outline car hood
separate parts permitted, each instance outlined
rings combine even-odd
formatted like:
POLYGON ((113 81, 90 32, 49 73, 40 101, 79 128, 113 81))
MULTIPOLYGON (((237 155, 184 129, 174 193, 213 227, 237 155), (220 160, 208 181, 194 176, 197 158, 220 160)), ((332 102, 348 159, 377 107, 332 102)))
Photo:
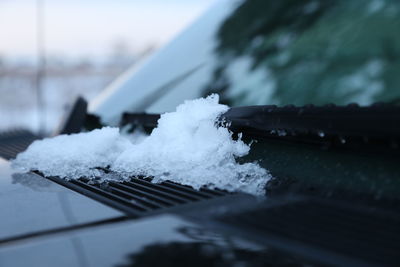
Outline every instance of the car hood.
POLYGON ((124 216, 122 213, 86 197, 43 178, 33 173, 19 173, 12 169, 10 162, 0 158, 0 241, 24 235, 66 227, 89 223, 124 216))

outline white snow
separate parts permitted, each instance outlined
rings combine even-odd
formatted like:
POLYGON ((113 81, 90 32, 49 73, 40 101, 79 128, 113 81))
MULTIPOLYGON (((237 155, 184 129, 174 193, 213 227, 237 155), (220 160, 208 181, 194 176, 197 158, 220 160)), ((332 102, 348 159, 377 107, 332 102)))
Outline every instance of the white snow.
POLYGON ((13 167, 23 171, 38 170, 48 176, 59 176, 63 178, 78 178, 83 176, 94 177, 103 173, 98 168, 105 168, 111 164, 115 158, 119 156, 131 143, 128 139, 120 135, 118 128, 104 127, 106 128, 99 129, 86 133, 66 135, 62 135, 37 141, 31 144, 25 152, 19 154, 16 159, 11 163, 13 167))
MULTIPOLYGON (((162 114, 157 126, 149 136, 138 135, 134 138, 120 134, 118 128, 112 128, 108 127, 90 132, 71 135, 63 135, 35 142, 24 152, 18 155, 13 162, 13 166, 24 171, 33 170, 38 170, 48 176, 55 175, 69 179, 75 179, 83 176, 90 177, 100 176, 103 172, 97 168, 109 168, 114 172, 125 178, 135 175, 141 175, 153 177, 153 183, 168 180, 191 186, 196 189, 205 186, 212 188, 216 187, 230 191, 241 191, 256 195, 265 194, 264 188, 271 175, 256 163, 237 163, 236 158, 249 154, 250 147, 241 140, 233 140, 232 135, 227 128, 215 126, 215 122, 218 116, 228 110, 228 106, 218 104, 219 98, 216 94, 205 98, 187 101, 178 106, 175 112, 162 114)), ((101 175, 107 179, 115 179, 116 175, 101 175)))

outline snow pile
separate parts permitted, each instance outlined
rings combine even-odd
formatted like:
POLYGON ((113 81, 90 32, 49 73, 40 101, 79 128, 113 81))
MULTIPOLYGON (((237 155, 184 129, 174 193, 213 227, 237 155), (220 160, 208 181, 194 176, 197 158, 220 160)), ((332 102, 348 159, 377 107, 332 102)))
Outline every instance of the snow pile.
POLYGON ((178 106, 176 112, 163 114, 158 122, 158 127, 154 129, 150 136, 140 143, 132 146, 127 149, 117 158, 112 167, 114 171, 125 175, 140 174, 147 176, 155 176, 154 181, 171 180, 183 184, 190 185, 197 189, 204 185, 226 189, 232 191, 238 190, 258 194, 262 192, 268 176, 267 172, 256 164, 252 163, 240 164, 236 163, 235 158, 248 154, 250 147, 240 140, 236 141, 232 140, 230 133, 225 127, 215 127, 215 121, 218 116, 228 110, 227 106, 218 104, 218 98, 215 94, 205 99, 199 99, 191 101, 187 101, 182 105, 178 106))
POLYGON ((106 128, 99 129, 86 133, 66 135, 62 135, 37 141, 31 144, 25 152, 18 154, 17 158, 11 163, 13 167, 23 171, 38 170, 47 176, 59 176, 63 178, 78 178, 83 176, 94 177, 102 174, 101 168, 107 168, 125 149, 131 145, 130 141, 126 138, 120 135, 118 128, 104 127, 106 128))
POLYGON ((238 164, 235 159, 248 154, 250 147, 240 140, 234 141, 227 128, 215 126, 215 121, 218 116, 228 110, 227 106, 218 104, 218 95, 212 95, 206 98, 188 101, 177 107, 175 112, 163 114, 159 120, 158 125, 149 136, 133 142, 131 138, 120 135, 117 128, 105 128, 87 133, 56 137, 35 142, 13 162, 14 166, 25 171, 30 170, 38 170, 47 175, 56 175, 66 178, 78 178, 84 176, 93 177, 98 176, 102 173, 98 168, 108 168, 126 178, 135 175, 154 176, 153 182, 160 182, 164 180, 169 180, 182 184, 189 185, 197 189, 203 186, 212 188, 216 187, 232 191, 240 191, 258 195, 264 194, 264 187, 270 176, 267 171, 255 163, 238 164))

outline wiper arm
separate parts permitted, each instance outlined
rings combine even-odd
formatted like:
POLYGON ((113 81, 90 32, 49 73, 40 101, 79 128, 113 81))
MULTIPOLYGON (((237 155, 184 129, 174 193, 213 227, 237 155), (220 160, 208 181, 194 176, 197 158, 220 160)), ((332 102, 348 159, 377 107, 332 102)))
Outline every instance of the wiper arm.
MULTIPOLYGON (((346 106, 337 106, 333 105, 319 106, 310 105, 299 107, 289 105, 284 107, 270 106, 256 106, 234 107, 220 117, 218 124, 227 126, 233 133, 242 133, 245 138, 255 139, 259 138, 274 139, 286 141, 320 145, 326 148, 350 148, 366 150, 377 150, 381 152, 399 152, 400 140, 400 106, 382 104, 363 107, 353 104, 346 106)), ((149 128, 157 127, 158 114, 132 113, 125 113, 122 119, 121 126, 129 124, 149 128)))

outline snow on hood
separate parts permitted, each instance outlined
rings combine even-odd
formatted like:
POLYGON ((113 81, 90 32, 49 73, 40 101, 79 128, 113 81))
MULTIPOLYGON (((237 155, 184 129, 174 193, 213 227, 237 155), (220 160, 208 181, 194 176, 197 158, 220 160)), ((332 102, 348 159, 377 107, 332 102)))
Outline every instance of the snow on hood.
POLYGON ((256 163, 238 163, 235 159, 249 154, 250 147, 241 140, 233 140, 231 132, 225 127, 217 126, 215 122, 219 115, 229 110, 228 106, 219 104, 219 95, 212 95, 206 98, 187 101, 177 107, 175 112, 162 114, 157 126, 149 136, 134 138, 120 134, 118 128, 105 127, 91 132, 67 135, 63 135, 34 142, 26 151, 18 155, 12 163, 13 167, 23 171, 37 170, 48 176, 57 176, 67 179, 76 179, 82 177, 96 177, 101 176, 106 179, 115 179, 116 175, 104 175, 102 168, 108 168, 126 179, 134 175, 140 175, 154 177, 152 182, 159 182, 167 180, 190 186, 197 189, 203 186, 211 188, 215 187, 232 191, 240 191, 256 195, 265 195, 265 186, 270 177, 269 173, 256 163))

